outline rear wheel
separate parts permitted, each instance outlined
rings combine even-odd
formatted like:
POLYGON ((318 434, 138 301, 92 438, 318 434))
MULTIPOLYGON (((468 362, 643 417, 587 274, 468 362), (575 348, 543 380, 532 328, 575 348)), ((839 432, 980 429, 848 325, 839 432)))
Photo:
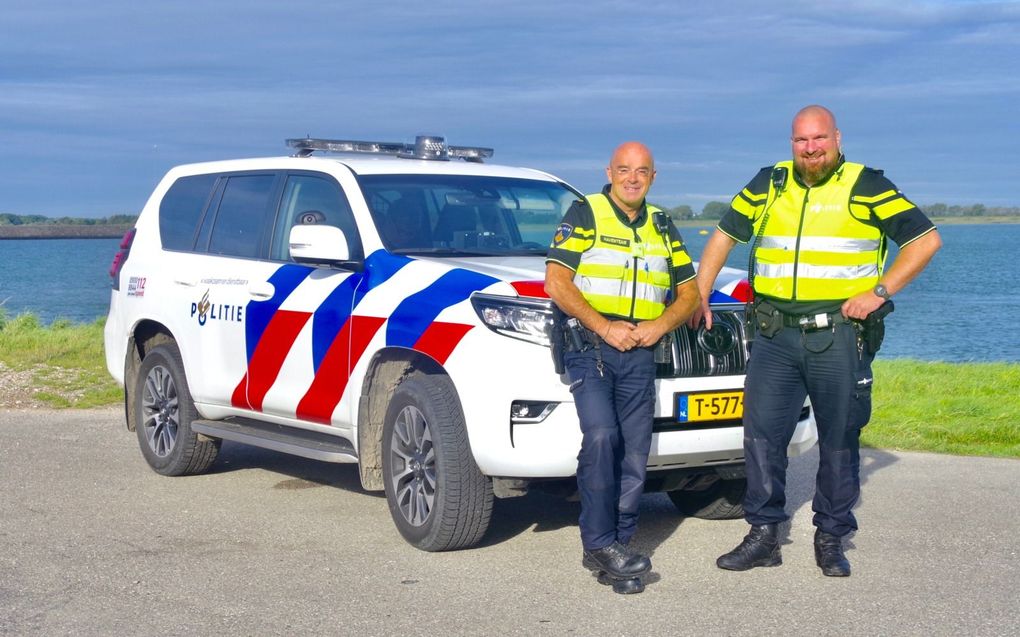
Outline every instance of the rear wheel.
POLYGON ((726 480, 720 479, 704 490, 700 491, 675 490, 669 491, 668 495, 680 513, 687 517, 716 520, 741 518, 744 512, 742 503, 747 487, 746 478, 726 480))
POLYGON ((384 486, 391 515, 401 535, 412 545, 426 551, 455 550, 472 546, 481 540, 490 522, 493 499, 491 481, 481 474, 472 456, 458 399, 451 381, 445 376, 414 372, 397 386, 386 413, 383 434, 383 458, 384 486))
POLYGON ((173 342, 159 345, 150 350, 142 361, 135 382, 132 407, 136 420, 136 432, 142 453, 151 468, 162 475, 176 476, 203 473, 215 459, 222 441, 201 437, 191 430, 191 422, 198 417, 185 377, 183 363, 178 349, 173 342))

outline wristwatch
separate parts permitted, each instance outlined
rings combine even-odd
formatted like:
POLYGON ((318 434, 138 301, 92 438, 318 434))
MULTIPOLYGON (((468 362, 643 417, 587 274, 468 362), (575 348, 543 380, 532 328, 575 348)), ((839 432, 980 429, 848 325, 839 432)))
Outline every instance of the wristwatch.
POLYGON ((891 295, 887 289, 883 284, 880 283, 875 286, 873 290, 874 294, 888 301, 891 297, 891 295))

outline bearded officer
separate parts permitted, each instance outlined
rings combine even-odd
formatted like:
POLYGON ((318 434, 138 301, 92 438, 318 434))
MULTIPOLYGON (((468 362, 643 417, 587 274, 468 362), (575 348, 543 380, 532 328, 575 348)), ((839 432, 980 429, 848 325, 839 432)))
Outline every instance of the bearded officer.
MULTIPOLYGON (((763 169, 735 198, 706 246, 699 265, 698 287, 706 295, 735 243, 752 241, 755 336, 745 383, 744 444, 748 485, 743 507, 751 531, 735 549, 717 559, 719 568, 738 571, 782 564, 778 524, 787 521, 785 487, 788 445, 808 395, 819 430, 819 463, 813 507, 815 561, 825 576, 850 576, 850 565, 843 551, 843 538, 858 528, 852 509, 860 494, 859 435, 871 415, 872 361, 881 339, 881 313, 893 307, 886 303, 924 269, 942 242, 932 222, 879 171, 845 160, 841 150, 841 135, 832 112, 815 104, 799 111, 792 122, 792 159, 763 169), (889 270, 884 269, 888 238, 901 247, 889 270)), ((690 322, 695 326, 702 316, 711 328, 712 316, 705 301, 690 322)))

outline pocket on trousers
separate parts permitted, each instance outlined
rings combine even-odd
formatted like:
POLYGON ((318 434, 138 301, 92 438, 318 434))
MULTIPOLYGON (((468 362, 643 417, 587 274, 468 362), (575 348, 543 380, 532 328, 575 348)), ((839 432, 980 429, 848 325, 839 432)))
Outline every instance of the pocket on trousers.
POLYGON ((801 333, 801 340, 804 348, 808 351, 814 353, 822 353, 828 350, 832 346, 836 339, 834 332, 828 329, 818 329, 820 330, 809 331, 801 333))
POLYGON ((589 367, 593 364, 587 352, 571 352, 565 354, 564 358, 565 370, 570 381, 569 390, 572 393, 576 393, 582 389, 590 372, 589 367))
POLYGON ((850 422, 851 426, 858 429, 862 428, 870 421, 872 410, 872 398, 873 376, 870 365, 855 371, 855 385, 851 407, 850 422))

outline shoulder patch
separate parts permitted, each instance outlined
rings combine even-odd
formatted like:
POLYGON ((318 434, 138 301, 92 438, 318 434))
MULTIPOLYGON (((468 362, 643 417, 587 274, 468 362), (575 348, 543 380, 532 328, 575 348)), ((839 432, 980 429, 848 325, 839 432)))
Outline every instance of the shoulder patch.
POLYGON ((569 224, 565 223, 561 223, 558 227, 553 237, 553 245, 558 246, 565 242, 572 235, 573 227, 569 224))

